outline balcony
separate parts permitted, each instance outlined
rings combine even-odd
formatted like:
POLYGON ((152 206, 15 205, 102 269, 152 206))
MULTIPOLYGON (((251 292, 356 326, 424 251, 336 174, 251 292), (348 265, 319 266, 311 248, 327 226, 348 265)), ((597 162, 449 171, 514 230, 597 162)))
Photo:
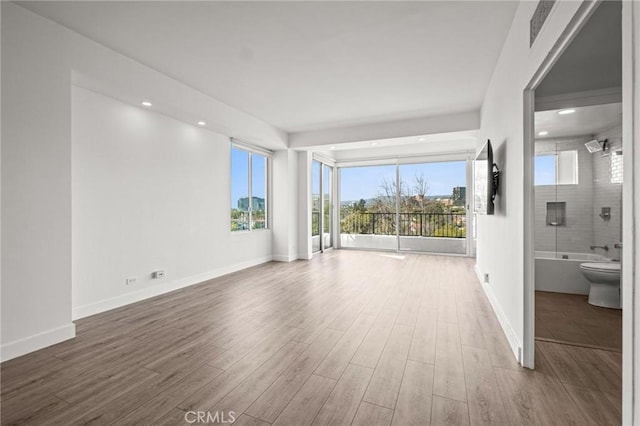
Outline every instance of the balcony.
MULTIPOLYGON (((466 213, 437 213, 405 212, 399 214, 398 222, 399 228, 399 240, 400 248, 405 250, 444 253, 457 253, 461 254, 466 252, 466 213)), ((398 241, 396 237, 396 213, 366 212, 350 212, 346 214, 341 214, 341 247, 394 250, 398 249, 398 241)))

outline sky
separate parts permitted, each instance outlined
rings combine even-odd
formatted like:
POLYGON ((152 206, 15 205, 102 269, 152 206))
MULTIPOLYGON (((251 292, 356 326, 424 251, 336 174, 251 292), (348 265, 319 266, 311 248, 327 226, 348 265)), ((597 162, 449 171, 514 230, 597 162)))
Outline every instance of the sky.
POLYGON ((551 154, 549 155, 537 155, 535 158, 535 162, 534 171, 535 169, 534 184, 537 185, 556 185, 556 161, 555 154, 551 154))
MULTIPOLYGON (((416 176, 424 175, 429 188, 426 195, 451 195, 454 187, 459 186, 466 187, 466 161, 458 161, 454 162, 443 162, 400 165, 400 177, 411 186, 416 176)), ((341 201, 356 201, 362 198, 364 199, 375 198, 383 193, 380 185, 385 179, 389 182, 394 182, 396 174, 395 165, 374 166, 347 168, 341 168, 341 201)))
MULTIPOLYGON (((413 182, 416 175, 424 174, 429 188, 427 195, 451 195, 453 187, 460 186, 466 186, 466 161, 458 161, 454 162, 442 162, 400 165, 400 174, 406 182, 413 182)), ((341 201, 356 201, 362 198, 367 199, 376 197, 382 194, 381 184, 385 179, 390 182, 395 182, 395 165, 341 168, 341 201)), ((231 149, 231 208, 236 208, 238 199, 248 196, 248 152, 236 149, 231 149)), ((265 197, 265 157, 257 154, 253 154, 252 188, 254 197, 265 197)), ((314 166, 313 175, 317 174, 318 168, 314 166)))
MULTIPOLYGON (((249 156, 248 152, 239 149, 231 148, 231 208, 237 208, 237 202, 239 198, 248 197, 248 180, 249 156)), ((266 158, 258 154, 252 154, 252 196, 257 197, 264 198, 266 189, 265 178, 266 158)))

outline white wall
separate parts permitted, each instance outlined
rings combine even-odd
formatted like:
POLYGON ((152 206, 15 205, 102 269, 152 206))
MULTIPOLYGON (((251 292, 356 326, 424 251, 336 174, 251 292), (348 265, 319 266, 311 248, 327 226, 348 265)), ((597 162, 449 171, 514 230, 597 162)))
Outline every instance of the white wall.
POLYGON ((2 173, 2 359, 6 359, 73 336, 76 330, 71 322, 71 159, 69 70, 66 56, 58 51, 59 35, 53 25, 29 27, 30 20, 25 20, 15 5, 2 2, 2 173))
POLYGON ((229 229, 230 169, 229 155, 230 143, 227 137, 73 86, 72 93, 72 287, 74 319, 108 309, 271 259, 271 230, 233 234, 229 229), (166 278, 152 280, 150 272, 160 269, 166 270, 166 278), (125 286, 125 277, 136 277, 136 285, 125 286))
POLYGON ((524 291, 523 287, 524 267, 524 200, 523 195, 524 181, 523 177, 524 99, 523 91, 580 6, 580 2, 557 2, 532 48, 529 47, 529 22, 537 4, 533 2, 522 2, 516 12, 514 20, 485 96, 481 112, 481 128, 479 134, 478 149, 488 138, 492 141, 495 160, 503 174, 494 216, 479 216, 477 222, 477 273, 489 273, 489 281, 484 287, 508 339, 515 356, 520 352, 524 336, 524 291))
MULTIPOLYGON (((113 90, 114 96, 134 102, 152 95, 155 105, 191 121, 204 117, 215 131, 272 147, 286 147, 286 134, 263 122, 219 102, 141 64, 28 11, 13 3, 1 2, 2 12, 2 247, 2 323, 1 358, 5 360, 74 336, 72 317, 71 144, 71 76, 82 75, 83 83, 93 82, 103 90, 113 90)), ((232 243, 230 253, 240 252, 254 243, 245 236, 238 236, 232 243)), ((232 263, 241 262, 244 257, 237 257, 232 263)))
POLYGON ((297 245, 298 253, 297 257, 300 259, 312 259, 311 218, 311 175, 312 153, 308 151, 301 151, 297 153, 297 197, 298 201, 297 208, 297 245))
POLYGON ((297 237, 298 227, 297 205, 298 187, 298 169, 297 165, 298 157, 297 152, 290 150, 281 150, 274 153, 272 162, 273 166, 272 199, 271 219, 273 230, 273 240, 272 244, 273 260, 288 262, 298 258, 298 241, 297 237))

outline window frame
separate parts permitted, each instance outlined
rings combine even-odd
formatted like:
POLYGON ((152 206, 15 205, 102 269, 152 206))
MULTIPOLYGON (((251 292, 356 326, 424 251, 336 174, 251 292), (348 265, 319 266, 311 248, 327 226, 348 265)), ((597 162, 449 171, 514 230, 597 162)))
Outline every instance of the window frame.
MULTIPOLYGON (((248 224, 247 229, 234 230, 229 228, 230 234, 241 234, 254 231, 267 231, 271 229, 271 213, 270 215, 271 206, 272 156, 274 152, 264 149, 240 142, 232 138, 231 140, 229 154, 230 174, 229 188, 231 194, 233 185, 232 158, 232 153, 234 149, 247 153, 247 183, 248 205, 248 224), (265 194, 264 198, 265 202, 265 228, 253 228, 253 155, 259 155, 265 158, 265 186, 264 190, 265 194)), ((229 199, 231 202, 231 195, 229 199)))

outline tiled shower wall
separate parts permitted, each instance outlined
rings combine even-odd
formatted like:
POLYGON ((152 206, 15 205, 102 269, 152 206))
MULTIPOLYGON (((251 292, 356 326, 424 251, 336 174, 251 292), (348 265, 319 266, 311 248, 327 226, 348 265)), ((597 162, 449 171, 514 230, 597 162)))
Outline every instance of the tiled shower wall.
POLYGON ((535 142, 535 154, 552 153, 557 151, 578 150, 578 185, 553 185, 535 186, 535 250, 582 253, 588 253, 594 237, 594 228, 593 217, 589 213, 593 208, 593 181, 591 161, 591 156, 585 148, 584 143, 593 138, 586 137, 574 138, 550 139, 535 142), (546 226, 546 202, 557 202, 566 202, 566 226, 546 226))
MULTIPOLYGON (((599 153, 589 154, 583 143, 595 138, 599 140, 608 139, 611 148, 609 152, 614 152, 622 148, 621 137, 622 130, 621 125, 591 137, 551 139, 536 142, 536 154, 568 150, 578 150, 578 185, 535 186, 535 250, 540 251, 552 251, 602 254, 616 259, 620 259, 620 251, 613 248, 614 244, 621 241, 621 199, 622 189, 620 183, 612 183, 611 172, 612 155, 603 156, 599 153), (555 227, 546 225, 546 202, 566 202, 566 226, 555 227), (602 207, 611 207, 611 219, 605 222, 599 215, 602 207), (594 245, 602 246, 606 244, 611 248, 608 252, 598 249, 591 251, 589 246, 594 245)), ((617 162, 614 166, 621 166, 617 162)))
MULTIPOLYGON (((620 250, 614 248, 614 244, 621 242, 622 192, 622 183, 612 183, 612 170, 612 155, 604 157, 599 153, 594 153, 593 158, 593 209, 594 231, 594 244, 600 246, 607 245, 610 249, 605 256, 621 260, 620 250), (599 217, 602 207, 611 207, 611 218, 608 222, 599 217)), ((608 139, 611 153, 622 149, 622 129, 621 125, 597 135, 598 140, 608 139)), ((613 155, 614 173, 620 171, 621 162, 617 164, 613 155)), ((601 250, 596 250, 597 253, 606 254, 601 250)))

